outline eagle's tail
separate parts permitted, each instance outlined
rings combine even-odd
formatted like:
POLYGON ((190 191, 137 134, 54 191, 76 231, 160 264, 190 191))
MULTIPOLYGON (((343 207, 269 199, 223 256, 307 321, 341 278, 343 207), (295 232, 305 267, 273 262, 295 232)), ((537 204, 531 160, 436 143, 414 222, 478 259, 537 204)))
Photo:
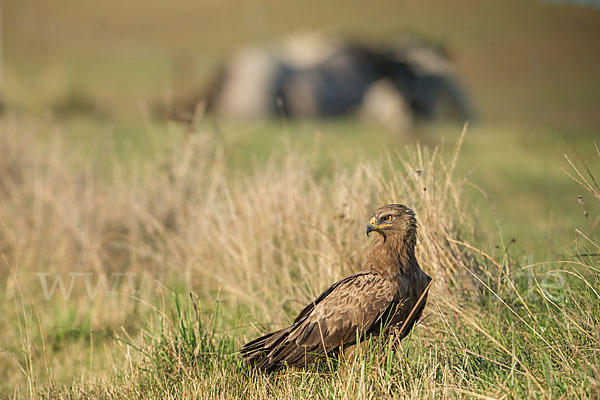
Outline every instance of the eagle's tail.
POLYGON ((247 363, 265 372, 273 372, 282 366, 281 361, 273 357, 277 349, 286 339, 291 331, 292 327, 288 327, 265 335, 245 344, 241 350, 242 355, 246 360, 247 363))

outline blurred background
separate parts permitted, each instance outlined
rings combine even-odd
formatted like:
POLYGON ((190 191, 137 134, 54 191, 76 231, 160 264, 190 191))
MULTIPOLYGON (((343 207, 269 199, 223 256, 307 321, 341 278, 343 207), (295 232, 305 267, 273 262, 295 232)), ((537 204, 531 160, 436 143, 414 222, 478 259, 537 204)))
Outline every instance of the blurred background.
MULTIPOLYGON (((358 43, 370 49, 393 48, 407 38, 443 55, 468 99, 470 125, 458 171, 487 192, 507 233, 544 248, 559 236, 569 237, 582 215, 566 215, 563 209, 576 207, 577 186, 562 172, 565 152, 576 158, 575 151, 597 171, 594 143, 600 136, 600 11, 597 2, 499 1, 418 2, 383 1, 367 6, 361 2, 193 1, 95 2, 2 1, 2 32, 1 95, 6 114, 30 124, 51 124, 53 133, 67 136, 79 152, 129 159, 151 159, 157 150, 187 131, 184 125, 162 119, 178 108, 191 109, 213 88, 219 74, 242 48, 280 49, 289 37, 311 37, 343 43, 358 43)), ((357 157, 379 158, 383 151, 402 150, 404 144, 417 142, 452 149, 461 130, 463 114, 450 123, 445 119, 405 125, 400 129, 389 129, 388 124, 344 114, 328 120, 291 118, 277 111, 269 118, 234 121, 226 115, 211 116, 201 113, 195 122, 219 133, 231 166, 243 168, 266 159, 291 143, 297 148, 318 149, 318 166, 325 171, 334 164, 352 164, 357 157)))

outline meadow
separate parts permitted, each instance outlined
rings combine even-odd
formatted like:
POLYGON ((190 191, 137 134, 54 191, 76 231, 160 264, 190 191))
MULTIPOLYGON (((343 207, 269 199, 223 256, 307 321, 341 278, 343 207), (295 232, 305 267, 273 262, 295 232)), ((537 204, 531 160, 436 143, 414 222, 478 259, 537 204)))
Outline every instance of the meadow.
POLYGON ((0 398, 350 398, 597 398, 600 394, 600 229, 599 74, 596 68, 600 55, 589 38, 597 34, 599 13, 579 7, 532 2, 490 2, 495 19, 477 17, 484 11, 478 2, 465 1, 453 6, 424 2, 414 9, 399 1, 364 10, 357 4, 340 7, 339 2, 293 5, 202 2, 197 4, 180 0, 167 10, 160 2, 81 5, 77 2, 2 3, 5 39, 2 92, 7 107, 0 119, 0 392, 0 398), (454 52, 458 72, 471 90, 480 114, 466 130, 456 125, 418 125, 410 135, 401 136, 353 119, 302 122, 281 120, 242 124, 205 117, 190 127, 154 117, 153 105, 189 94, 205 84, 223 56, 240 42, 270 38, 300 28, 324 28, 339 34, 384 41, 399 30, 412 31, 447 44, 454 52), (419 223, 418 260, 435 282, 421 322, 403 342, 384 341, 362 349, 351 362, 308 371, 288 370, 269 377, 246 369, 237 351, 245 341, 290 322, 299 310, 331 283, 360 268, 369 240, 364 235, 365 218, 379 205, 398 201, 415 209, 419 223), (364 19, 380 21, 365 27, 364 19))
MULTIPOLYGON (((233 398, 301 398, 315 396, 338 398, 502 396, 592 397, 597 393, 598 365, 598 239, 596 226, 581 226, 571 253, 555 261, 537 261, 515 250, 500 228, 489 247, 489 234, 478 225, 472 199, 464 193, 473 186, 456 172, 460 147, 449 154, 418 146, 374 160, 359 161, 352 167, 336 166, 325 174, 311 154, 290 150, 244 172, 228 166, 226 153, 213 134, 204 131, 182 134, 180 141, 155 154, 152 164, 139 163, 125 168, 117 160, 97 171, 87 155, 79 160, 68 156, 60 139, 37 138, 35 129, 8 122, 3 126, 2 147, 8 150, 2 162, 2 241, 5 288, 3 335, 2 389, 6 395, 48 398, 233 398), (292 321, 297 311, 329 283, 359 268, 368 242, 363 232, 366 215, 379 204, 397 201, 412 205, 420 220, 418 258, 435 283, 424 320, 397 350, 388 342, 368 348, 349 365, 331 366, 329 371, 285 371, 271 378, 245 369, 237 352, 244 340, 292 321)), ((598 191, 582 166, 568 172, 589 184, 597 201, 598 191)))

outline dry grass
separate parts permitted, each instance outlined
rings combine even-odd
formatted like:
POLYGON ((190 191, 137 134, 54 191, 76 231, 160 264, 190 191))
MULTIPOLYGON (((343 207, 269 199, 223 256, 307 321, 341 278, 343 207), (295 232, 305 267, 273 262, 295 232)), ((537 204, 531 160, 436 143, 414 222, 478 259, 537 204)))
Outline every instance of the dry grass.
MULTIPOLYGON (((527 264, 511 257, 507 244, 501 242, 493 251, 479 250, 473 209, 461 193, 469 183, 453 176, 462 138, 449 162, 436 151, 415 146, 377 163, 360 162, 352 169, 337 168, 327 177, 318 177, 306 155, 293 152, 242 174, 230 170, 224 161, 224 153, 211 132, 195 132, 151 168, 116 166, 108 172, 95 170, 93 160, 74 160, 59 139, 45 141, 42 133, 6 120, 0 128, 0 235, 2 303, 0 370, 2 394, 16 397, 101 398, 302 398, 457 397, 594 396, 598 394, 600 325, 598 256, 583 250, 575 259, 559 263, 527 264), (328 373, 287 371, 270 378, 245 371, 236 352, 242 341, 291 321, 295 312, 330 283, 359 268, 368 243, 362 232, 366 217, 377 205, 401 201, 416 211, 420 224, 417 255, 424 270, 435 279, 423 322, 395 352, 389 343, 365 349, 353 363, 331 368, 328 373), (66 292, 73 278, 72 292, 64 299, 59 289, 47 300, 39 273, 44 273, 49 287, 56 276, 63 277, 66 292), (170 291, 197 293, 188 302, 170 291), (99 284, 96 296, 89 296, 99 284)), ((586 248, 598 248, 598 237, 585 235, 586 248)))

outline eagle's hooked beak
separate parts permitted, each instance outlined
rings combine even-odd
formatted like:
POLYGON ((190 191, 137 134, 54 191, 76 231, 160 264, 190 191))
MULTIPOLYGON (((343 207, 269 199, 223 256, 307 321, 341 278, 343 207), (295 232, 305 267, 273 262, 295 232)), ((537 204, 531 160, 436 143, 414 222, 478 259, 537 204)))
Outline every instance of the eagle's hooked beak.
POLYGON ((369 232, 370 233, 374 231, 379 231, 382 229, 388 228, 393 225, 391 224, 381 224, 377 225, 377 221, 374 217, 370 219, 368 224, 367 225, 367 236, 369 236, 369 232))
POLYGON ((371 218, 369 221, 369 222, 366 227, 366 233, 367 237, 368 237, 370 233, 376 229, 375 226, 376 225, 375 222, 376 222, 375 218, 371 218))
POLYGON ((366 230, 366 234, 368 237, 370 233, 375 230, 374 226, 369 223, 368 225, 367 223, 366 230))
POLYGON ((366 227, 366 235, 369 236, 369 235, 372 231, 376 231, 380 229, 385 228, 390 226, 390 224, 383 224, 377 225, 375 217, 374 217, 369 220, 369 222, 366 227))

